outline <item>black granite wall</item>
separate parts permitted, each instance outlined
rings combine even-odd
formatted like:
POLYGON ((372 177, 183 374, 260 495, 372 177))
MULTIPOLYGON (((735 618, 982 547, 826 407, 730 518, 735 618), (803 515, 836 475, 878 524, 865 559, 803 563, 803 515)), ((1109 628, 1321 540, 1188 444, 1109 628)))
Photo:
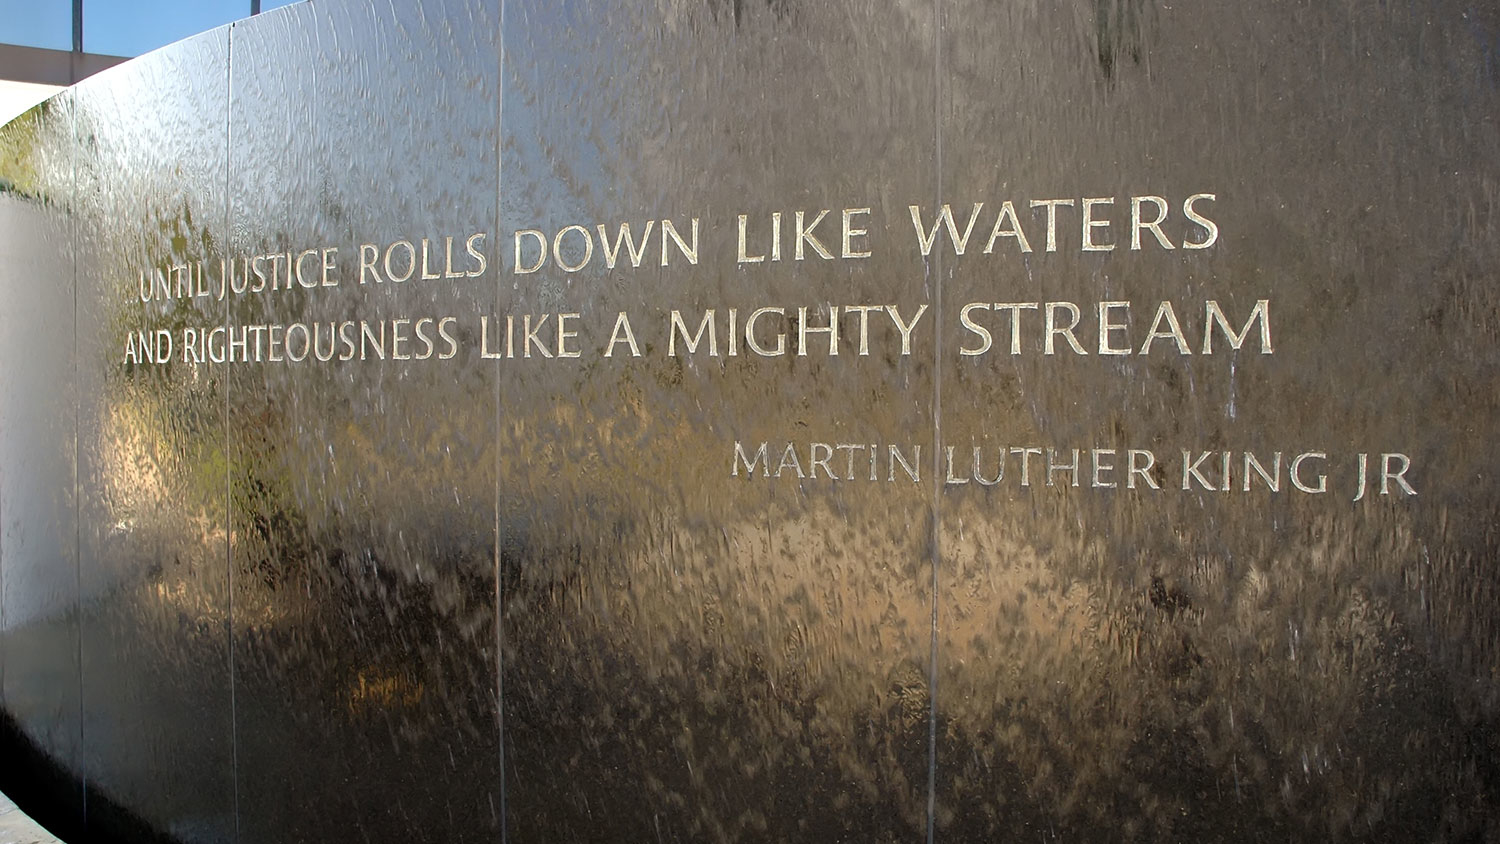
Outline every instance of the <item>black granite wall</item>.
POLYGON ((1500 13, 1464 2, 1242 3, 720 0, 312 2, 203 35, 108 70, 0 128, 0 788, 71 841, 838 841, 1487 840, 1500 832, 1500 537, 1496 533, 1500 299, 1500 13))

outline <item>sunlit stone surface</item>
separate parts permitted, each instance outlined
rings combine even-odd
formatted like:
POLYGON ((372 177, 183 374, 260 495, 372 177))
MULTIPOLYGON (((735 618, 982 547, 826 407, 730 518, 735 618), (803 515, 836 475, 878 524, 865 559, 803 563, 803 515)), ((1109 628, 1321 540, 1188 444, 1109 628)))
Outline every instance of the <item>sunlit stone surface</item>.
POLYGON ((67 841, 1444 841, 1500 836, 1496 482, 1500 15, 1452 2, 1410 10, 1386 4, 861 2, 452 0, 385 5, 313 0, 200 36, 102 73, 0 128, 0 788, 67 841))

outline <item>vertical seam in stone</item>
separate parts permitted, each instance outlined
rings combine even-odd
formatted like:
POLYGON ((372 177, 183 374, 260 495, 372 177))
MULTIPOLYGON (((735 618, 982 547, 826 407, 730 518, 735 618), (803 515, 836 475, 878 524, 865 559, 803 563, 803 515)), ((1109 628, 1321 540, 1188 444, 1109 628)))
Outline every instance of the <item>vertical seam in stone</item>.
MULTIPOLYGON (((501 367, 495 366, 493 370, 494 420, 493 437, 494 459, 494 593, 496 720, 500 798, 499 815, 500 841, 504 844, 508 839, 506 799, 503 660, 504 632, 503 622, 502 543, 500 506, 501 476, 501 367)), ((496 110, 495 140, 496 172, 494 242, 498 245, 503 213, 503 101, 505 66, 505 0, 499 0, 499 13, 497 45, 496 110)), ((495 305, 499 305, 499 254, 497 249, 492 289, 495 305)))
MULTIPOLYGON (((941 366, 942 356, 942 297, 943 275, 940 249, 935 251, 933 263, 935 332, 933 362, 933 421, 931 533, 930 538, 931 589, 930 602, 929 685, 927 815, 927 844, 935 844, 935 798, 937 767, 936 753, 939 631, 939 572, 941 524, 939 515, 942 489, 939 454, 942 448, 941 426, 942 418, 941 366)), ((936 207, 940 207, 942 200, 942 134, 941 130, 942 90, 942 35, 941 0, 933 0, 934 102, 933 120, 934 124, 936 207)))
MULTIPOLYGON (((228 423, 232 366, 225 365, 223 385, 223 445, 226 457, 223 515, 225 530, 226 593, 227 608, 225 630, 228 653, 230 711, 231 779, 233 830, 233 841, 239 842, 240 836, 237 682, 234 631, 234 593, 235 587, 232 536, 232 482, 233 464, 228 423)), ((224 234, 226 247, 232 248, 232 209, 233 149, 232 132, 233 92, 233 34, 238 25, 231 27, 226 36, 225 65, 226 103, 224 159, 226 163, 224 203, 224 234)), ((227 333, 230 323, 229 297, 226 292, 223 309, 223 322, 227 333)))
POLYGON ((79 440, 79 405, 82 397, 79 390, 78 315, 78 228, 77 221, 80 193, 78 183, 78 143, 77 98, 75 93, 69 97, 68 119, 71 197, 68 203, 69 243, 72 260, 73 338, 71 377, 73 420, 73 450, 72 471, 74 532, 73 551, 75 570, 74 625, 78 689, 78 745, 75 752, 82 806, 82 828, 87 828, 88 778, 83 760, 84 700, 81 620, 82 610, 80 527, 79 440))

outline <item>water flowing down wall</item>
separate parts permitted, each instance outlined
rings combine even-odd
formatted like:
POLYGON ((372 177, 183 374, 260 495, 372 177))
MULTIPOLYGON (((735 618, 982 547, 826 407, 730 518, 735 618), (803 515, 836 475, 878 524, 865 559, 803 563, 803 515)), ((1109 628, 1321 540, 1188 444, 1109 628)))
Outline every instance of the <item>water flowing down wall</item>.
POLYGON ((1500 13, 1460 3, 1239 3, 718 0, 311 2, 197 36, 99 74, 0 128, 0 788, 70 841, 1392 841, 1485 840, 1500 834, 1500 487, 1494 442, 1500 430, 1500 13))

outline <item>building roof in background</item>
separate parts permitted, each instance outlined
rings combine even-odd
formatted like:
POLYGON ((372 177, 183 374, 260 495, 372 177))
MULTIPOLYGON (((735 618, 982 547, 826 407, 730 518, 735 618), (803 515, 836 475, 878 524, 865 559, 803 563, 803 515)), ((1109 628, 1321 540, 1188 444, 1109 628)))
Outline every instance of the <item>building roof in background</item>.
POLYGON ((8 121, 67 85, 73 84, 105 68, 171 43, 266 10, 292 4, 293 0, 82 0, 76 3, 65 0, 0 0, 0 125, 8 121))

